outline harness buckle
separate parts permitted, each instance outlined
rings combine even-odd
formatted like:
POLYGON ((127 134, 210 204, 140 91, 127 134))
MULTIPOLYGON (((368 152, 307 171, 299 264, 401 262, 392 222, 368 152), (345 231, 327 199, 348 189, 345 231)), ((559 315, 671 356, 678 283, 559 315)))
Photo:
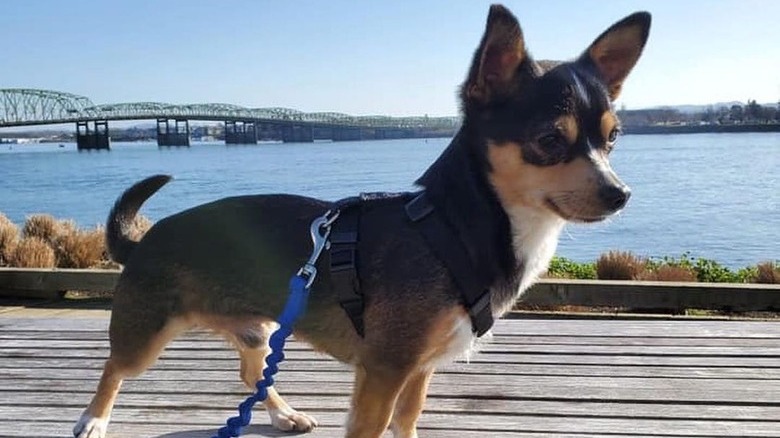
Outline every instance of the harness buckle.
POLYGON ((310 230, 313 245, 313 249, 310 257, 303 267, 298 271, 297 275, 304 277, 307 281, 306 288, 310 288, 316 277, 317 273, 316 264, 323 251, 329 248, 330 244, 328 238, 331 232, 331 227, 340 214, 340 210, 328 210, 324 215, 317 218, 311 223, 310 230))

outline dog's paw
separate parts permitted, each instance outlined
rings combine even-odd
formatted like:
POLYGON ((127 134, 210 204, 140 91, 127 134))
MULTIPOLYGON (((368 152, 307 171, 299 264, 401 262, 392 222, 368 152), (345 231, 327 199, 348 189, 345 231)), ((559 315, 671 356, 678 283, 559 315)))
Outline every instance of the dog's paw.
POLYGON ((282 431, 288 431, 311 432, 318 424, 316 419, 306 414, 290 408, 285 409, 277 409, 269 410, 269 414, 271 419, 272 425, 276 428, 282 431))
POLYGON ((105 437, 108 424, 108 420, 103 418, 97 418, 92 416, 85 412, 80 418, 73 429, 74 438, 103 438, 105 437))

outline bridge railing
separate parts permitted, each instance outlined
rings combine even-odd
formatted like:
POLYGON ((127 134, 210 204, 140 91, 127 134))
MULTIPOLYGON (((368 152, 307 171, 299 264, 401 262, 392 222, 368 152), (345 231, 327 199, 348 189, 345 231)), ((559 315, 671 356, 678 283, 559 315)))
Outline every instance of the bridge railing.
POLYGON ((274 107, 270 108, 248 108, 237 105, 222 103, 190 104, 173 104, 158 102, 139 102, 95 105, 88 97, 48 90, 24 89, 0 89, 0 127, 68 123, 91 120, 136 120, 161 118, 197 120, 248 120, 272 123, 296 123, 320 125, 336 125, 371 128, 427 128, 436 129, 456 127, 460 122, 458 117, 426 117, 355 116, 334 112, 323 112, 307 113, 287 108, 274 107))

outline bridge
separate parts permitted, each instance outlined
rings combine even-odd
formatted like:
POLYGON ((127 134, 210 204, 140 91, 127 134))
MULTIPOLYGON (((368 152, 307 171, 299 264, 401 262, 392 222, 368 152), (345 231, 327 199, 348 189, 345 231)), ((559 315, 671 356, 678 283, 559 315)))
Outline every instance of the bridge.
POLYGON ((79 149, 110 149, 109 121, 144 120, 156 120, 158 146, 190 146, 190 121, 219 121, 224 123, 226 144, 255 144, 260 139, 270 139, 288 142, 311 142, 318 139, 338 141, 395 138, 428 137, 450 135, 460 122, 457 117, 426 117, 354 116, 342 113, 328 112, 307 113, 287 108, 249 108, 225 103, 185 104, 180 105, 156 102, 138 102, 95 105, 88 97, 63 92, 37 89, 0 89, 0 128, 71 123, 76 123, 76 141, 79 149))

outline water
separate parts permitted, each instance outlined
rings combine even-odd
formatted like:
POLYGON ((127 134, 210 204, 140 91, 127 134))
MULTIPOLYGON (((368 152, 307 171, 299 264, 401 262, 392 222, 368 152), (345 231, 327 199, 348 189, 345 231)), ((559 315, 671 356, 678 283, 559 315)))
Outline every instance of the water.
MULTIPOLYGON (((189 148, 160 148, 150 143, 114 143, 111 152, 77 152, 74 144, 52 144, 0 146, 0 211, 19 224, 27 214, 46 212, 58 217, 75 219, 80 225, 92 226, 103 222, 116 197, 133 182, 154 173, 169 173, 177 178, 146 203, 142 212, 154 220, 201 203, 236 194, 288 192, 334 200, 364 191, 400 191, 412 189, 411 184, 449 143, 447 139, 411 140, 300 144, 266 144, 254 146, 226 146, 222 144, 196 144, 189 148)), ((780 230, 778 168, 780 164, 780 134, 776 133, 743 134, 634 135, 622 137, 612 159, 613 166, 634 192, 626 210, 605 224, 566 226, 557 254, 580 261, 591 261, 609 249, 629 250, 645 256, 679 255, 689 251, 693 256, 712 258, 733 268, 780 258, 780 230)))

